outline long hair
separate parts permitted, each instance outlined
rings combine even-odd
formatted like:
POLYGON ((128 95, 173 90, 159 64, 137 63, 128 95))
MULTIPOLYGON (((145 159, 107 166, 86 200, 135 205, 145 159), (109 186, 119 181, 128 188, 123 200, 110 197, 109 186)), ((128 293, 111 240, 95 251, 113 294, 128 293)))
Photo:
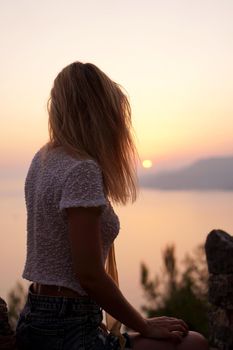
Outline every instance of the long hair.
POLYGON ((138 155, 133 138, 131 119, 131 110, 129 102, 125 93, 123 93, 122 88, 97 67, 93 64, 89 63, 74 62, 66 67, 56 76, 47 104, 49 118, 48 122, 49 130, 49 147, 61 146, 70 153, 82 159, 94 159, 102 169, 104 187, 106 195, 116 204, 126 204, 129 200, 132 202, 136 200, 138 187, 137 183, 136 166, 138 155))

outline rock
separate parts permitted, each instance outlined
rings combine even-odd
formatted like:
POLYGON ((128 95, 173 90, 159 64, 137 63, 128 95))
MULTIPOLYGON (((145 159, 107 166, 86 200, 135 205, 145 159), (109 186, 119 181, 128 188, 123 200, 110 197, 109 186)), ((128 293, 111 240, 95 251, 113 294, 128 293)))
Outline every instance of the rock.
POLYGON ((0 335, 5 336, 10 335, 14 332, 11 329, 11 328, 8 321, 8 314, 7 305, 5 301, 1 298, 0 299, 0 335))
POLYGON ((216 274, 229 274, 233 273, 233 237, 227 233, 221 230, 213 230, 208 234, 207 239, 205 244, 205 248, 208 266, 209 273, 216 274))
POLYGON ((1 298, 0 299, 0 349, 3 350, 16 350, 16 342, 14 333, 11 328, 8 321, 8 314, 7 305, 5 301, 1 298))
POLYGON ((16 345, 16 340, 14 335, 10 335, 12 336, 0 336, 0 349, 3 350, 17 350, 16 345))
POLYGON ((208 295, 211 306, 208 313, 209 325, 209 344, 219 350, 233 350, 233 237, 221 230, 214 230, 209 233, 205 244, 205 248, 209 273, 209 290, 208 295))
POLYGON ((209 302, 217 306, 231 310, 233 310, 233 274, 211 274, 209 277, 209 302))
POLYGON ((209 327, 211 331, 209 340, 211 344, 214 344, 220 350, 229 350, 233 349, 233 310, 229 311, 218 307, 213 306, 211 310, 209 312, 209 327))

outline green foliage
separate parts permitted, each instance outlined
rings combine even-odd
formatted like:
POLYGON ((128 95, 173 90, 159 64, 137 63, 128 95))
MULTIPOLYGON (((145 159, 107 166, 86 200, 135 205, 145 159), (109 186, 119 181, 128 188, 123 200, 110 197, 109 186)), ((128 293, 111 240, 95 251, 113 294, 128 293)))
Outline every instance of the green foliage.
POLYGON ((178 271, 175 253, 175 245, 168 245, 163 252, 163 268, 162 275, 155 275, 154 279, 150 279, 147 266, 141 262, 141 283, 147 304, 140 307, 147 317, 166 316, 174 317, 182 319, 188 324, 190 330, 196 331, 201 333, 208 338, 208 322, 207 313, 209 309, 208 296, 208 270, 205 257, 204 246, 202 245, 197 246, 192 256, 187 253, 182 262, 183 271, 178 271))
POLYGON ((22 309, 26 301, 26 298, 27 294, 23 286, 20 282, 17 282, 15 286, 8 294, 7 300, 8 308, 8 314, 9 322, 12 328, 15 329, 16 325, 20 312, 22 309))

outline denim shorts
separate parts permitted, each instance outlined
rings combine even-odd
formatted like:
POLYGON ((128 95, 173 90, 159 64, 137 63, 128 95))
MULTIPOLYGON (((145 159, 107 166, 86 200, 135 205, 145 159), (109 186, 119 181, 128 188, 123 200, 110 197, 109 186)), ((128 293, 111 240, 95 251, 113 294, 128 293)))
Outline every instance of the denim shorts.
MULTIPOLYGON (((16 329, 16 336, 17 346, 19 350, 97 350, 120 350, 119 341, 117 337, 103 330, 100 326, 103 319, 103 312, 100 306, 92 299, 88 296, 83 296, 76 298, 71 298, 60 296, 51 296, 37 295, 31 292, 31 284, 29 287, 27 300, 23 309, 20 314, 16 329)), ((130 338, 127 332, 121 333, 126 339, 126 345, 125 349, 131 349, 130 338)))

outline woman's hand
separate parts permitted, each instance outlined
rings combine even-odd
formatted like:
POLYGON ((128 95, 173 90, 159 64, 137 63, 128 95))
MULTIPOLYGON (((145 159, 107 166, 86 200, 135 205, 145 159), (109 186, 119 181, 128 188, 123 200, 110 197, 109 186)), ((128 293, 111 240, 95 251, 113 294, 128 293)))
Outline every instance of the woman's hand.
POLYGON ((175 342, 179 342, 183 340, 181 339, 188 334, 188 327, 186 323, 181 319, 179 319, 171 317, 161 316, 162 317, 158 317, 150 318, 146 319, 147 326, 147 330, 142 334, 141 335, 145 337, 151 338, 162 339, 170 339, 175 342))

